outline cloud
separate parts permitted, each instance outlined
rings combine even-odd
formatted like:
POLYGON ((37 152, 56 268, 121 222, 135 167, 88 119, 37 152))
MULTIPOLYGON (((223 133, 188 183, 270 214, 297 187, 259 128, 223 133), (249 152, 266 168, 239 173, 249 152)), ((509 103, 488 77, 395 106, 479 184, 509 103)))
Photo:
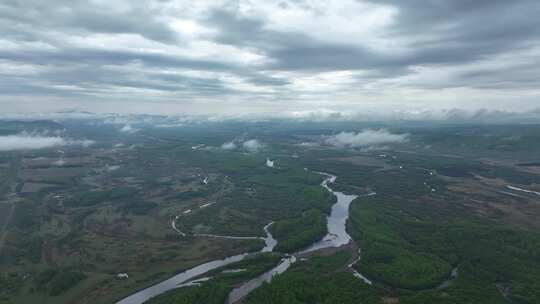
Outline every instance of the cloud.
POLYGON ((50 136, 33 133, 22 132, 18 134, 0 136, 0 151, 24 150, 39 149, 61 146, 77 145, 80 146, 87 147, 95 143, 93 140, 78 140, 68 139, 58 136, 50 136))
POLYGON ((242 145, 244 148, 250 152, 254 153, 257 152, 264 147, 264 144, 255 139, 251 139, 243 142, 242 145))
POLYGON ((133 131, 133 127, 132 129, 131 125, 127 124, 123 126, 120 130, 122 132, 131 132, 133 131))
POLYGON ((88 147, 96 143, 94 142, 96 141, 85 139, 81 140, 68 140, 66 141, 67 145, 79 145, 83 147, 88 147))
POLYGON ((302 142, 297 146, 304 147, 315 147, 319 145, 318 143, 314 142, 302 142))
POLYGON ((118 165, 110 165, 106 164, 106 170, 109 171, 114 171, 119 169, 121 167, 118 165))
POLYGON ((258 140, 256 139, 246 139, 242 136, 234 139, 232 141, 226 142, 221 145, 221 149, 226 150, 234 150, 240 148, 241 148, 251 153, 255 153, 260 151, 265 145, 258 140))
POLYGON ((139 131, 139 129, 134 128, 129 124, 125 124, 119 131, 124 133, 128 133, 131 134, 139 131))
POLYGON ((52 164, 56 166, 62 166, 66 164, 66 161, 63 159, 59 159, 55 161, 52 164))
POLYGON ((184 124, 182 123, 174 123, 170 124, 158 124, 154 126, 157 128, 175 128, 184 126, 184 124))
POLYGON ((231 142, 226 142, 221 145, 221 149, 226 150, 233 150, 237 148, 237 146, 234 141, 229 141, 231 142))
POLYGON ((405 143, 408 139, 408 134, 393 134, 384 129, 374 130, 368 129, 357 133, 353 132, 342 132, 335 135, 323 137, 323 142, 324 144, 342 148, 362 148, 395 143, 405 143))

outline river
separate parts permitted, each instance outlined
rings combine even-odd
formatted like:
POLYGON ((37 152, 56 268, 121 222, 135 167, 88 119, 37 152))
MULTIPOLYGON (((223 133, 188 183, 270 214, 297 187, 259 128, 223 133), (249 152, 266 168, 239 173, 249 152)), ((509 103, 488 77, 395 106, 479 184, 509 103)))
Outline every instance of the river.
MULTIPOLYGON (((242 260, 247 257, 250 253, 245 253, 236 255, 219 260, 214 260, 194 267, 180 273, 166 280, 136 292, 133 294, 115 303, 117 304, 141 304, 153 297, 174 289, 181 287, 181 285, 187 282, 191 279, 213 270, 242 260)), ((261 252, 271 252, 277 244, 277 240, 273 238, 268 229, 273 222, 272 222, 263 227, 267 237, 261 239, 265 240, 265 245, 261 252)), ((225 237, 223 236, 212 236, 215 237, 225 237)), ((234 239, 239 237, 230 237, 234 239)), ((257 239, 260 237, 253 237, 257 239)))
MULTIPOLYGON (((274 268, 255 278, 244 283, 230 292, 227 302, 227 304, 234 304, 246 296, 252 291, 259 287, 265 282, 269 283, 274 275, 280 274, 286 271, 297 259, 297 255, 301 255, 306 253, 331 247, 338 247, 349 244, 351 239, 346 230, 346 224, 349 213, 349 207, 352 201, 358 197, 357 195, 348 195, 341 192, 333 191, 327 184, 334 183, 337 177, 323 172, 318 172, 326 177, 320 185, 335 195, 337 199, 336 203, 332 207, 331 213, 327 218, 327 234, 321 240, 316 242, 304 249, 285 258, 274 268)), ((369 280, 351 267, 356 261, 349 266, 355 276, 367 283, 372 284, 369 280)), ((375 195, 375 193, 371 193, 367 196, 375 195)))
MULTIPOLYGON (((288 256, 281 260, 277 266, 261 275, 244 283, 230 292, 227 303, 235 303, 265 282, 270 282, 273 276, 285 272, 297 259, 296 255, 331 247, 339 247, 347 244, 352 240, 346 231, 346 222, 348 218, 348 212, 350 204, 358 196, 354 195, 347 195, 341 192, 334 191, 327 185, 336 181, 336 176, 321 172, 318 173, 327 176, 320 185, 335 195, 337 199, 336 203, 332 207, 331 213, 327 218, 327 233, 321 240, 314 243, 305 249, 301 251, 288 256)), ((187 270, 157 284, 137 292, 115 303, 118 304, 141 304, 151 298, 176 288, 180 285, 187 282, 191 279, 207 272, 232 263, 240 261, 247 257, 250 253, 244 253, 220 260, 216 260, 208 262, 187 270)), ((269 228, 272 223, 268 223, 264 228, 266 235, 264 239, 266 245, 260 252, 271 252, 278 242, 270 235, 269 228)), ((208 237, 239 238, 237 237, 232 237, 212 235, 199 235, 208 237)), ((373 192, 367 195, 374 195, 373 192)), ((174 224, 171 225, 176 228, 174 224)))
POLYGON ((320 172, 320 173, 328 177, 320 184, 327 190, 335 195, 337 199, 336 203, 332 207, 331 214, 327 218, 327 229, 328 233, 322 239, 303 250, 299 253, 305 253, 330 247, 337 247, 348 244, 350 242, 351 238, 346 231, 346 222, 348 218, 349 211, 349 207, 352 201, 358 197, 357 195, 347 195, 341 192, 334 192, 328 185, 328 183, 334 183, 337 177, 335 176, 320 172))

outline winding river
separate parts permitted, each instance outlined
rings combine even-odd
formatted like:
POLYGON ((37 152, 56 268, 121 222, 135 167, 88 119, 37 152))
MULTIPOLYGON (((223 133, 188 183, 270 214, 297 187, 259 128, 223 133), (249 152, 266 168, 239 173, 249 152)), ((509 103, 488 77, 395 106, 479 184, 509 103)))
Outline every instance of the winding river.
POLYGON ((320 184, 327 190, 335 195, 337 199, 336 203, 332 207, 331 214, 327 218, 327 229, 328 233, 322 239, 303 250, 299 253, 305 253, 331 247, 337 247, 348 244, 350 242, 351 238, 346 231, 346 222, 348 218, 349 207, 352 201, 358 197, 357 195, 347 195, 341 192, 334 192, 328 185, 328 183, 334 183, 337 177, 326 173, 319 172, 319 173, 328 177, 320 184))
MULTIPOLYGON (((194 278, 210 271, 242 260, 247 257, 250 253, 245 253, 236 255, 219 260, 214 260, 194 267, 180 273, 166 280, 139 291, 115 303, 117 304, 141 304, 153 297, 174 289, 184 286, 183 284, 194 278)), ((272 222, 263 227, 267 237, 261 239, 265 240, 265 245, 261 252, 271 252, 277 244, 277 240, 273 238, 268 229, 273 222, 272 222)), ((245 237, 231 237, 212 235, 207 235, 207 237, 229 238, 236 239, 240 238, 245 239, 245 237)), ((260 237, 246 237, 258 239, 260 237)), ((175 229, 177 232, 181 232, 179 230, 175 229)))
MULTIPOLYGON (((347 244, 352 240, 346 231, 346 222, 348 218, 348 212, 351 202, 359 196, 353 195, 347 195, 341 192, 334 191, 327 185, 336 181, 336 176, 321 172, 319 174, 326 176, 321 185, 336 196, 337 200, 332 207, 331 213, 327 218, 327 233, 321 240, 314 243, 305 249, 283 258, 277 266, 257 277, 244 283, 230 292, 227 302, 228 304, 236 303, 265 282, 270 282, 274 275, 283 273, 297 260, 297 256, 306 253, 331 247, 339 247, 347 244)), ((157 284, 139 291, 115 303, 118 304, 141 304, 151 298, 173 289, 178 288, 190 280, 207 272, 232 263, 240 261, 247 257, 250 253, 244 253, 219 260, 211 261, 197 266, 180 273, 168 279, 157 284)), ((271 252, 277 243, 269 231, 269 228, 272 223, 268 223, 264 228, 266 235, 264 239, 265 245, 261 252, 271 252)), ((214 235, 201 235, 194 236, 237 239, 248 238, 259 238, 257 237, 234 237, 214 235)), ((352 273, 368 283, 372 283, 357 272, 352 273)), ((178 229, 173 220, 172 228, 182 235, 186 235, 178 229)), ((373 195, 376 193, 371 193, 367 195, 373 195)))
MULTIPOLYGON (((327 229, 328 233, 319 241, 314 243, 305 249, 285 258, 274 268, 255 278, 244 283, 230 292, 227 302, 227 304, 232 304, 236 303, 246 296, 252 291, 259 287, 265 282, 269 283, 274 275, 284 273, 297 259, 297 255, 301 255, 306 253, 331 247, 338 247, 349 244, 351 238, 346 231, 346 224, 349 212, 349 207, 352 201, 358 197, 357 195, 347 195, 341 192, 333 191, 327 184, 332 183, 338 178, 336 176, 321 172, 317 172, 326 177, 320 185, 335 195, 337 199, 336 203, 332 207, 331 214, 327 218, 327 229)), ((371 281, 366 278, 351 267, 359 260, 350 263, 349 268, 353 270, 353 275, 371 285, 371 281)), ((375 195, 375 192, 367 194, 367 196, 375 195)))

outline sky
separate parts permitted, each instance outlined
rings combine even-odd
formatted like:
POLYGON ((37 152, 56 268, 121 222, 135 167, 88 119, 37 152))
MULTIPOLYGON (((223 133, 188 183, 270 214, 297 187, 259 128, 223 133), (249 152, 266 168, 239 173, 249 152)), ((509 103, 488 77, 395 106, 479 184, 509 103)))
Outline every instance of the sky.
POLYGON ((130 0, 1 0, 0 5, 0 110, 5 113, 39 113, 67 110, 121 113, 223 115, 333 115, 337 113, 383 113, 462 110, 466 111, 525 112, 540 109, 540 0, 412 0, 332 1, 310 0, 272 1, 238 0, 234 1, 130 0))

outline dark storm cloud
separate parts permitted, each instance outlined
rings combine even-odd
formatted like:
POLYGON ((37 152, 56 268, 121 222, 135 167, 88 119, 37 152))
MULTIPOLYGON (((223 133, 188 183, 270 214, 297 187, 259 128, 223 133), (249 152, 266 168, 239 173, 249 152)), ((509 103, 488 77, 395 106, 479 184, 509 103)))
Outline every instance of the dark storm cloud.
POLYGON ((52 64, 56 65, 81 63, 102 65, 113 64, 121 65, 131 63, 139 63, 155 67, 171 67, 192 69, 213 70, 227 70, 235 68, 229 64, 217 61, 203 60, 198 60, 163 54, 145 52, 122 50, 93 49, 87 48, 76 48, 66 47, 59 50, 28 50, 24 52, 7 50, 7 51, 0 50, 0 59, 22 62, 30 62, 42 64, 52 64))
POLYGON ((385 3, 398 8, 397 22, 392 26, 395 33, 412 35, 433 34, 446 34, 432 41, 443 41, 449 38, 465 41, 474 42, 480 39, 484 41, 497 40, 509 40, 520 41, 524 38, 535 37, 539 33, 537 15, 540 11, 540 4, 534 0, 481 0, 431 1, 413 0, 407 1, 389 0, 373 1, 378 4, 385 3))
POLYGON ((540 43, 540 2, 534 1, 382 1, 399 7, 398 22, 393 25, 392 30, 396 35, 425 36, 417 41, 411 41, 412 51, 399 54, 382 54, 357 45, 342 43, 332 43, 316 39, 305 34, 282 32, 266 29, 263 20, 238 16, 238 12, 219 9, 212 12, 207 22, 220 31, 215 40, 225 43, 253 47, 262 51, 277 61, 270 67, 281 69, 316 69, 331 70, 378 69, 383 70, 422 64, 450 64, 470 62, 485 57, 521 47, 532 42, 540 43))
POLYGON ((55 66, 59 68, 52 70, 40 71, 33 75, 12 82, 3 90, 3 94, 31 92, 36 95, 46 94, 51 95, 55 93, 62 95, 87 94, 96 93, 108 88, 120 87, 152 90, 168 92, 181 92, 187 96, 210 96, 232 94, 234 91, 225 87, 219 79, 200 78, 160 73, 149 73, 145 68, 175 68, 214 71, 235 69, 226 64, 201 60, 193 60, 158 54, 153 54, 129 51, 118 51, 83 49, 64 49, 59 51, 28 51, 23 53, 15 51, 0 51, 0 59, 8 60, 21 63, 33 63, 37 65, 48 67, 55 66), (130 64, 139 64, 143 68, 134 71, 122 68, 130 64), (78 90, 68 89, 57 89, 50 85, 76 86, 78 90), (31 84, 38 82, 46 82, 47 86, 31 84), (115 70, 112 66, 120 68, 115 70))
POLYGON ((522 89, 538 87, 540 84, 540 60, 535 62, 517 65, 511 67, 493 68, 478 68, 473 71, 465 72, 459 75, 462 82, 462 84, 456 83, 463 86, 470 82, 477 83, 479 87, 490 89, 522 89), (504 77, 496 77, 496 75, 504 75, 504 77))
POLYGON ((163 73, 141 71, 127 71, 102 67, 91 64, 81 64, 76 66, 72 65, 68 68, 52 71, 44 71, 32 76, 28 76, 23 80, 0 74, 0 87, 5 94, 20 94, 30 91, 42 95, 61 94, 65 95, 90 94, 112 88, 129 88, 171 92, 181 92, 186 96, 214 96, 234 93, 234 91, 226 88, 220 80, 163 73), (36 84, 41 82, 41 86, 36 84))
POLYGON ((281 87, 290 84, 290 83, 287 79, 276 77, 271 77, 254 73, 251 75, 246 75, 246 79, 251 83, 258 85, 264 85, 281 87))
MULTIPOLYGON (((53 87, 49 85, 40 85, 37 83, 29 83, 27 79, 19 79, 11 77, 0 76, 0 91, 2 95, 9 96, 9 98, 13 98, 13 96, 28 95, 30 91, 34 96, 53 96, 72 97, 79 96, 81 92, 74 92, 63 89, 53 87)), ((3 110, 7 111, 5 107, 3 110)))
POLYGON ((418 0, 406 1, 385 0, 376 2, 390 4, 398 8, 397 22, 392 26, 392 32, 397 35, 407 35, 415 37, 426 36, 411 44, 421 50, 416 57, 421 58, 427 55, 427 62, 446 61, 450 58, 456 57, 460 60, 474 59, 506 50, 524 46, 531 42, 538 43, 540 36, 540 22, 538 17, 540 13, 540 2, 533 0, 514 1, 494 0, 489 0, 423 1, 418 0), (437 52, 441 52, 442 56, 436 56, 437 52), (450 56, 453 52, 456 56, 450 56))

